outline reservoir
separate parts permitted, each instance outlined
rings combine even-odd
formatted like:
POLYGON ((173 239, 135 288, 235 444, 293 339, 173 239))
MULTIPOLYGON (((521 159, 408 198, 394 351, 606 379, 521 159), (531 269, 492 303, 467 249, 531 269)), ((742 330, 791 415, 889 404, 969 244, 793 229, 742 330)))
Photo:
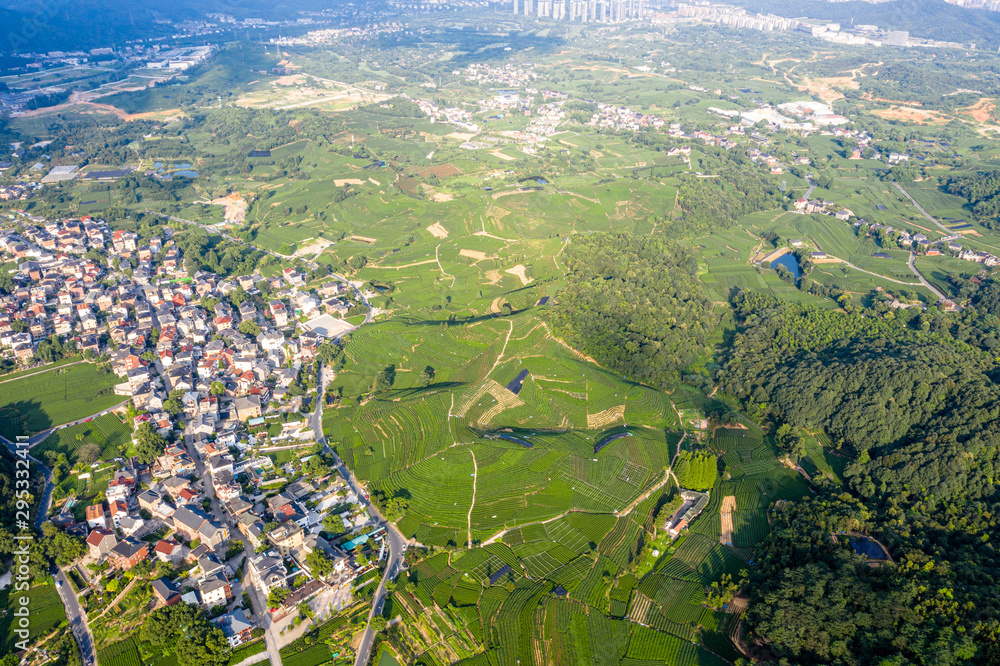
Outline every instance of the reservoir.
POLYGON ((792 274, 797 284, 801 276, 800 268, 797 259, 794 254, 786 253, 771 262, 771 266, 776 269, 777 266, 782 266, 792 274))

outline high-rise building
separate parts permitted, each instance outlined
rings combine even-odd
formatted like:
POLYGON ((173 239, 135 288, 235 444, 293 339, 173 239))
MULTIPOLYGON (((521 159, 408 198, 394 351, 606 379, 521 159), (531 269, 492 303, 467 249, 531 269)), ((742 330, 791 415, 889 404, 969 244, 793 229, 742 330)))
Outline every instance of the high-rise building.
POLYGON ((524 16, 531 16, 533 13, 533 0, 525 0, 524 11, 524 16))
POLYGON ((519 14, 519 0, 513 0, 513 12, 515 15, 519 14))

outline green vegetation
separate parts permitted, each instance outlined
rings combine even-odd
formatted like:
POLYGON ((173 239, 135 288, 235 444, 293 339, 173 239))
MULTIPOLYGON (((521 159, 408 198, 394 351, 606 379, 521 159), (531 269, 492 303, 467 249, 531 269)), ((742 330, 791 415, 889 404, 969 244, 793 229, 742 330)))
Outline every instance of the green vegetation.
POLYGON ((74 463, 78 461, 89 464, 97 460, 106 460, 122 455, 131 442, 132 429, 116 414, 106 414, 86 423, 82 423, 55 431, 32 450, 33 455, 40 457, 51 451, 66 455, 70 462, 74 463))
POLYGON ((10 586, 0 592, 0 605, 9 611, 0 621, 0 651, 7 655, 15 652, 14 643, 22 639, 14 633, 17 621, 12 611, 22 607, 21 603, 12 601, 13 597, 26 597, 29 614, 30 641, 34 641, 56 629, 58 625, 66 620, 65 610, 54 584, 51 581, 35 585, 25 590, 14 591, 10 586))
POLYGON ((231 654, 228 666, 235 666, 253 655, 266 651, 266 645, 263 639, 258 639, 244 644, 237 649, 233 650, 231 654))
POLYGON ((571 245, 566 258, 569 285, 559 296, 558 305, 553 314, 556 330, 604 365, 659 388, 665 388, 677 382, 680 372, 705 351, 705 343, 715 325, 713 311, 696 278, 697 260, 683 248, 657 237, 641 238, 621 234, 588 236, 571 245))
MULTIPOLYGON (((996 223, 1000 161, 993 54, 943 48, 899 50, 817 44, 798 32, 761 33, 710 25, 622 26, 614 31, 512 18, 511 29, 462 9, 460 31, 416 15, 404 31, 337 37, 326 47, 281 46, 293 76, 274 77, 275 55, 256 44, 235 43, 183 80, 102 99, 130 112, 182 113, 169 122, 76 114, 14 119, 4 135, 29 145, 44 137, 56 162, 83 150, 91 164, 197 164, 198 177, 163 180, 137 172, 115 183, 66 182, 39 190, 27 204, 33 214, 63 217, 94 213, 146 240, 171 228, 189 275, 205 269, 226 277, 294 268, 307 276, 302 291, 321 288, 334 271, 361 285, 380 314, 320 354, 334 374, 322 425, 328 441, 403 534, 416 541, 377 621, 376 660, 403 663, 737 664, 744 645, 758 662, 817 664, 992 664, 1000 628, 995 601, 996 429, 1000 287, 988 267, 948 247, 914 259, 902 233, 954 238, 964 251, 1000 253, 996 223), (749 110, 817 97, 820 89, 856 136, 740 124, 709 109, 749 110), (467 64, 508 64, 541 92, 528 94, 533 113, 480 107, 499 90, 526 86, 465 76, 467 64), (666 523, 683 505, 680 487, 708 491, 707 505, 677 536, 666 523), (681 131, 613 124, 600 105, 629 106, 624 117, 678 123, 681 131), (424 103, 469 111, 479 132, 427 117, 424 103), (850 543, 863 536, 884 543, 892 561, 870 567, 850 543), (206 203, 233 193, 246 201, 246 221, 202 229, 223 222, 222 206, 206 203), (520 140, 539 118, 561 110, 566 116, 542 141, 520 140), (772 266, 779 250, 795 258, 803 277, 772 266), (808 190, 828 214, 796 210, 808 190), (941 306, 921 277, 955 301, 941 306), (892 152, 911 159, 889 168, 892 152)), ((233 663, 262 643, 230 655, 195 611, 157 611, 138 634, 107 647, 143 621, 151 592, 142 584, 123 602, 121 616, 94 623, 103 663, 233 663)), ((114 380, 83 364, 13 381, 0 404, 0 433, 32 432, 99 411, 114 380)), ((71 464, 128 452, 150 461, 165 442, 144 425, 131 452, 127 426, 110 415, 54 433, 36 449, 55 467, 56 496, 96 497, 108 479, 101 469, 88 483, 69 473, 71 464)), ((283 648, 283 662, 305 666, 345 660, 369 608, 360 602, 283 648)), ((895 22, 967 41, 990 30, 955 19, 960 8, 934 7, 895 22)), ((768 0, 770 11, 845 21, 837 5, 768 0)), ((32 557, 37 572, 79 546, 48 530, 32 557)), ((373 570, 354 583, 359 600, 370 596, 380 573, 373 570)), ((238 289, 226 297, 233 305, 250 297, 261 310, 271 296, 238 289)), ((851 6, 860 21, 884 24, 882 9, 851 6)), ((305 448, 271 454, 279 466, 312 453, 305 448)), ((48 340, 37 355, 47 360, 72 352, 48 340)), ((99 614, 117 580, 86 601, 99 614)), ((343 317, 354 325, 365 320, 365 309, 354 305, 343 317)), ((323 475, 326 464, 316 455, 301 471, 323 475)), ((325 574, 330 562, 310 555, 312 572, 325 574)), ((139 264, 116 258, 110 266, 128 273, 139 264)), ((256 336, 261 326, 243 321, 240 332, 256 336)), ((260 430, 276 436, 285 415, 260 430)), ((182 412, 177 394, 164 409, 182 412)))
POLYGON ((0 435, 13 441, 17 435, 33 434, 53 426, 83 418, 121 402, 121 397, 115 396, 111 388, 118 380, 107 371, 88 363, 83 363, 68 367, 55 369, 36 375, 13 380, 2 385, 4 390, 0 392, 0 435))
POLYGON ((697 452, 693 454, 687 451, 682 451, 675 462, 674 471, 680 483, 683 487, 695 490, 708 490, 714 486, 717 474, 717 462, 715 456, 707 452, 697 452))

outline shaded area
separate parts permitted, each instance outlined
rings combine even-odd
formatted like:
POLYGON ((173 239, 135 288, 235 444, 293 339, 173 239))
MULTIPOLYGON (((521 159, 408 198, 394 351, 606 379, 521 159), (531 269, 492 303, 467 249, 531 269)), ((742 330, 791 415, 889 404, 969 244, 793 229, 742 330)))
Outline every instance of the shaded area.
POLYGON ((610 436, 598 442, 594 447, 594 453, 596 454, 615 441, 623 438, 632 436, 631 432, 624 432, 610 436))
POLYGON ((506 388, 515 395, 518 395, 522 388, 524 379, 528 376, 529 372, 527 369, 523 369, 511 382, 507 384, 506 388))

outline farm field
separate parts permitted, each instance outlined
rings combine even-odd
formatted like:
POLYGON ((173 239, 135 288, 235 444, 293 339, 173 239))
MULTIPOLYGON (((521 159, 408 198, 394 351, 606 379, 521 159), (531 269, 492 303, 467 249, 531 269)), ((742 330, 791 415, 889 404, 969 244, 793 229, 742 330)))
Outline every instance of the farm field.
POLYGON ((11 601, 11 594, 28 597, 30 639, 32 641, 53 631, 59 623, 66 620, 65 609, 53 583, 31 586, 27 591, 14 592, 10 587, 0 590, 0 607, 8 610, 4 617, 0 618, 0 652, 7 654, 14 653, 14 643, 21 639, 13 632, 15 619, 11 610, 19 606, 11 601))
POLYGON ((114 395, 112 388, 118 381, 112 373, 102 373, 95 365, 83 363, 16 380, 2 385, 3 389, 0 393, 0 434, 12 440, 18 435, 33 434, 50 427, 75 420, 100 411, 121 402, 121 397, 114 395))
MULTIPOLYGON (((755 378, 731 382, 740 355, 762 339, 790 363, 823 336, 811 323, 857 316, 849 332, 903 328, 908 351, 926 336, 952 354, 982 345, 981 365, 994 377, 995 320, 975 331, 978 288, 992 280, 985 264, 958 259, 956 250, 916 258, 916 269, 963 310, 954 320, 908 266, 909 253, 873 224, 939 239, 947 235, 892 184, 897 180, 968 249, 1000 252, 995 213, 973 220, 971 203, 946 192, 952 177, 1000 169, 1000 133, 988 125, 944 93, 926 104, 926 125, 888 118, 908 111, 872 97, 899 85, 903 68, 930 64, 920 79, 943 87, 941 71, 960 72, 957 49, 927 59, 882 48, 878 64, 863 50, 806 41, 811 36, 679 23, 650 30, 637 23, 609 28, 500 14, 493 7, 487 24, 476 24, 474 8, 458 9, 451 27, 419 14, 372 35, 309 35, 329 42, 237 42, 172 82, 101 99, 136 117, 101 125, 84 113, 11 119, 11 128, 54 143, 100 153, 86 168, 135 168, 125 187, 78 180, 32 192, 31 211, 52 219, 107 214, 109 226, 176 243, 194 283, 200 270, 217 272, 216 297, 245 298, 231 283, 246 272, 285 280, 243 287, 259 305, 319 288, 336 274, 357 286, 374 308, 372 322, 348 290, 346 307, 321 299, 355 328, 335 347, 321 425, 328 443, 410 543, 402 576, 388 589, 375 663, 504 665, 533 664, 722 665, 740 661, 742 614, 782 534, 783 509, 836 488, 866 506, 885 489, 861 479, 850 441, 826 436, 807 410, 781 412, 780 388, 745 389, 755 378), (742 121, 725 113, 821 98, 847 123, 810 132, 742 121), (617 240, 676 252, 676 264, 628 285, 639 272, 606 249, 617 240), (753 337, 761 318, 780 315, 785 304, 798 320, 773 337, 753 337), (76 126, 125 140, 114 148, 70 140, 76 126), (676 270, 690 278, 686 290, 639 290, 676 270), (804 274, 799 280, 761 258, 789 250, 804 274), (227 222, 220 199, 231 196, 246 202, 245 216, 227 222), (698 326, 670 312, 673 306, 698 302, 698 326), (695 36, 714 58, 710 67, 685 43, 695 36), (799 214, 806 195, 827 213, 799 214), (589 289, 592 299, 571 305, 575 290, 589 289), (761 304, 749 318, 734 306, 761 304)), ((0 434, 32 434, 116 405, 115 378, 81 364, 0 377, 0 434)), ((89 597, 100 666, 176 666, 177 656, 151 652, 136 636, 153 593, 144 582, 110 615, 97 619, 106 596, 89 597)), ((341 663, 363 629, 376 570, 356 581, 357 604, 282 648, 282 662, 295 666, 341 663)), ((79 460, 82 446, 98 445, 102 461, 128 453, 130 430, 113 414, 54 432, 35 448, 38 455, 79 460)), ((97 465, 90 476, 64 475, 53 496, 56 505, 73 494, 75 518, 106 492, 112 465, 97 465)), ((107 266, 98 288, 155 277, 120 262, 107 266)), ((308 444, 265 453, 279 469, 314 453, 308 444)), ((264 649, 258 642, 233 653, 231 666, 264 649)), ((991 488, 987 466, 974 468, 976 487, 991 488)), ((935 383, 926 410, 949 402, 935 383)), ((869 463, 903 433, 870 448, 869 463)), ((255 367, 282 402, 276 378, 255 367)), ((311 347, 301 347, 308 382, 311 347)), ((263 428, 276 436, 278 419, 263 428)))
POLYGON ((131 428, 115 414, 105 414, 87 423, 83 423, 57 430, 32 449, 35 456, 42 455, 49 450, 66 454, 69 461, 75 463, 77 451, 83 446, 95 443, 100 449, 99 459, 104 460, 120 456, 131 442, 131 428), (80 435, 84 436, 81 440, 76 439, 80 435))

